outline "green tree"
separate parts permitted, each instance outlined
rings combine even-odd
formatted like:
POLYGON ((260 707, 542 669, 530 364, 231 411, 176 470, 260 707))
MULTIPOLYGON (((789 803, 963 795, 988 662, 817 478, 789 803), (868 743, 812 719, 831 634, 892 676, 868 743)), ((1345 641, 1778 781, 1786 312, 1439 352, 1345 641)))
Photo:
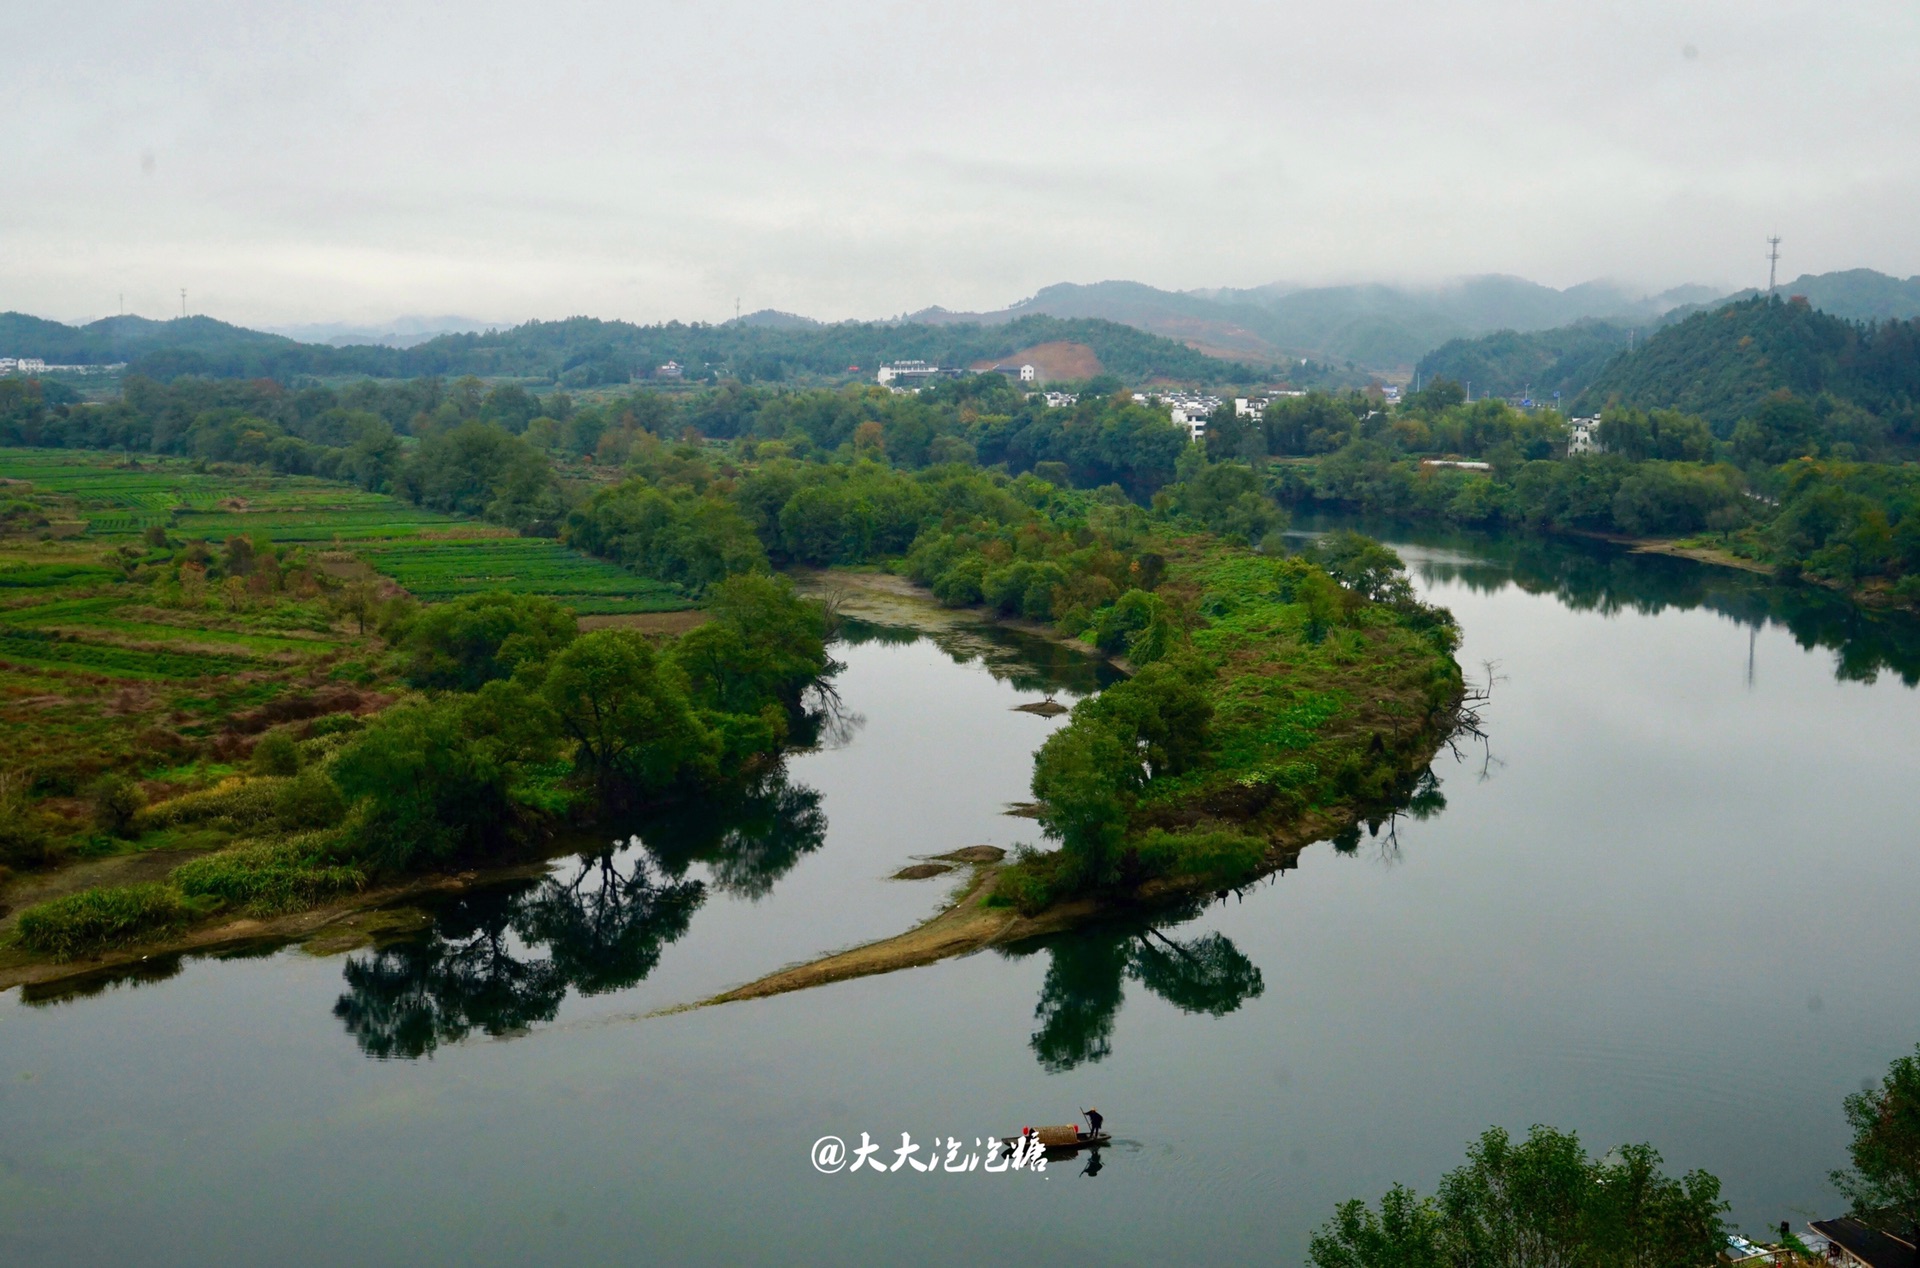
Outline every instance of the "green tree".
POLYGON ((658 794, 693 774, 711 774, 720 744, 694 714, 679 666, 657 654, 646 637, 632 630, 603 629, 582 636, 553 658, 542 687, 543 695, 578 748, 576 764, 592 774, 605 798, 615 801, 658 794))
POLYGON ((1895 1059, 1879 1086, 1867 1088, 1845 1098, 1845 1116, 1854 1135, 1848 1147, 1852 1168, 1834 1172, 1831 1179, 1851 1203, 1854 1214, 1900 1227, 1909 1240, 1920 1233, 1920 1044, 1912 1054, 1895 1059))
POLYGON ((1467 1163, 1444 1176, 1437 1199, 1423 1199, 1397 1184, 1385 1197, 1378 1215, 1361 1202, 1348 1202, 1311 1239, 1308 1262, 1318 1268, 1601 1268, 1705 1268, 1720 1262, 1725 1230, 1719 1181, 1699 1170, 1676 1180, 1663 1174, 1659 1154, 1646 1144, 1623 1146, 1604 1159, 1591 1158, 1574 1135, 1538 1125, 1518 1144, 1501 1128, 1488 1129, 1469 1151, 1467 1163))
POLYGON ((1196 447, 1189 451, 1199 462, 1183 455, 1180 465, 1181 480, 1155 495, 1155 507, 1167 513, 1191 517, 1215 534, 1249 543, 1258 543, 1269 533, 1286 527, 1288 516, 1265 495, 1260 476, 1251 467, 1239 462, 1204 463, 1204 451, 1196 447))
POLYGON ((1403 603, 1411 601, 1413 593, 1405 575, 1405 565, 1399 555, 1389 547, 1371 538, 1349 530, 1337 530, 1322 537, 1309 552, 1309 557, 1342 585, 1372 602, 1403 603))
POLYGON ((1083 884, 1099 885, 1109 878, 1142 777, 1139 752, 1103 720, 1082 715, 1052 734, 1036 755, 1031 787, 1041 806, 1039 820, 1048 836, 1059 841, 1074 861, 1083 884))
POLYGON ((681 637, 672 648, 673 658, 686 673, 699 703, 728 712, 753 713, 769 703, 797 706, 802 690, 826 669, 826 621, 823 606, 799 596, 788 577, 744 573, 724 580, 711 591, 707 607, 712 619, 681 637))
POLYGON ((1395 1183, 1382 1198, 1378 1214, 1362 1199, 1349 1200, 1338 1208, 1333 1220, 1314 1234, 1309 1245, 1309 1263, 1318 1268, 1446 1268, 1451 1262, 1445 1251, 1446 1228, 1437 1203, 1395 1183))
POLYGON ((1205 757, 1214 709, 1203 686, 1213 675, 1197 663, 1178 665, 1163 661, 1142 667, 1134 676, 1116 684, 1079 706, 1079 712, 1108 726, 1145 764, 1148 778, 1181 774, 1201 764, 1205 757))
POLYGON ((522 666, 539 663, 575 639, 578 624, 572 613, 547 598, 494 591, 428 607, 410 623, 402 644, 407 657, 406 676, 413 686, 473 691, 487 681, 508 677, 522 666))
POLYGON ((552 810, 533 774, 556 757, 556 722, 541 700, 513 681, 489 682, 477 693, 399 704, 380 714, 334 761, 331 776, 352 808, 352 834, 364 856, 376 866, 400 870, 501 846, 516 838, 528 820, 527 807, 552 810))

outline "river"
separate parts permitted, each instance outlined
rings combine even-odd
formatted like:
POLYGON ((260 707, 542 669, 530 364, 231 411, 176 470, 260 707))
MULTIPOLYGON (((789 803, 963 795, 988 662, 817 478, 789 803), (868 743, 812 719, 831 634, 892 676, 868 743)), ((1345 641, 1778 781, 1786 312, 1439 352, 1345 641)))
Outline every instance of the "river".
POLYGON ((1046 645, 990 630, 940 639, 868 629, 839 649, 838 699, 820 747, 726 814, 634 826, 532 881, 442 904, 417 934, 339 956, 286 949, 164 963, 66 995, 0 998, 0 1263, 967 1263, 1007 1256, 1088 1256, 1118 1264, 1301 1262, 1309 1234, 1340 1202, 1402 1181, 1428 1191, 1485 1126, 1575 1128, 1592 1147, 1651 1140, 1673 1170, 1711 1169, 1749 1231, 1840 1209, 1825 1174, 1845 1161, 1841 1099, 1920 1039, 1920 878, 1910 798, 1920 717, 1920 631, 1744 575, 1596 546, 1375 529, 1406 555, 1420 591, 1460 618, 1469 678, 1491 682, 1484 737, 1436 760, 1437 789, 1375 832, 1307 848, 1296 867, 1221 903, 1018 948, 757 1002, 650 1016, 786 964, 903 929, 936 908, 956 878, 886 880, 918 855, 1035 840, 1034 824, 1000 811, 1024 795, 1032 751, 1056 721, 1011 709, 1051 688, 1064 703, 1100 685, 1095 669, 1046 645), (1062 1121, 1093 1104, 1118 1139, 1099 1164, 1055 1163, 1043 1174, 816 1172, 808 1148, 821 1136, 919 1145, 1062 1121))

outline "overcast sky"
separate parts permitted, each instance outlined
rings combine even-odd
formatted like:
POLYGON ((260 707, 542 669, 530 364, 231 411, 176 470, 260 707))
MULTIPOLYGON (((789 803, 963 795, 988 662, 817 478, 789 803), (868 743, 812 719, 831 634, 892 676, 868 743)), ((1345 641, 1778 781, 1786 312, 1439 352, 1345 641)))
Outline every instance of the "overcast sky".
POLYGON ((1515 273, 1559 286, 1606 275, 1660 288, 1682 282, 1765 284, 1765 236, 1781 233, 1784 276, 1866 265, 1903 276, 1920 272, 1920 12, 1914 0, 1566 3, 1512 0, 1127 3, 1123 0, 921 4, 834 0, 781 3, 232 3, 0 0, 7 49, 0 96, 0 306, 71 320, 128 311, 177 315, 183 285, 191 310, 253 325, 453 312, 496 321, 570 315, 713 320, 768 306, 828 318, 885 316, 921 307, 998 308, 1052 282, 1130 278, 1169 288, 1515 273))

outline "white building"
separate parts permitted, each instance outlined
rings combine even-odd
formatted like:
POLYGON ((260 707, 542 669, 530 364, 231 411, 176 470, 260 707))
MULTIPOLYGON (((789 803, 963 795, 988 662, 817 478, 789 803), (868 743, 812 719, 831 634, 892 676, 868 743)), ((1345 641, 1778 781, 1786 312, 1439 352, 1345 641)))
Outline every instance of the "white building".
POLYGON ((0 373, 38 374, 45 373, 49 367, 43 359, 22 357, 20 358, 0 358, 0 373))
POLYGON ((1198 441, 1205 436, 1208 418, 1224 404, 1221 398, 1209 395, 1187 392, 1164 392, 1152 391, 1145 394, 1134 392, 1134 400, 1166 405, 1170 411, 1171 422, 1188 430, 1191 440, 1198 441))
POLYGON ((1571 456, 1604 452, 1604 448, 1599 439, 1600 418, 1596 417, 1577 417, 1568 420, 1568 434, 1567 455, 1571 456))
POLYGON ((684 377, 684 368, 676 361, 671 360, 656 368, 656 376, 660 378, 677 379, 684 377))
POLYGON ((1046 405, 1050 408, 1068 408, 1074 406, 1079 399, 1077 394, 1073 393, 1052 391, 1040 394, 1046 405))
POLYGON ((906 360, 882 364, 877 373, 877 382, 883 385, 891 385, 900 380, 924 382, 941 376, 943 372, 938 365, 919 360, 906 360))

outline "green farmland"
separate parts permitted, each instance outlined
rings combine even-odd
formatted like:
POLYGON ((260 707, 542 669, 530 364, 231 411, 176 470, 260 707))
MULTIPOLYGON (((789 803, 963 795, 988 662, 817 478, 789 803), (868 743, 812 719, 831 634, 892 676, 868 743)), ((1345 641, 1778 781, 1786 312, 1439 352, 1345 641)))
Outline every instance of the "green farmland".
MULTIPOLYGON (((546 539, 505 536, 505 530, 416 507, 389 496, 308 477, 202 470, 185 460, 61 450, 0 449, 0 479, 28 482, 38 490, 72 500, 74 520, 56 524, 57 535, 70 532, 106 545, 118 545, 159 526, 175 537, 221 543, 237 535, 361 560, 422 601, 433 602, 491 590, 546 595, 587 615, 679 610, 692 605, 677 590, 546 539)), ((0 595, 8 584, 0 570, 0 595)))
POLYGON ((123 771, 147 780, 154 796, 170 781, 192 787, 220 773, 274 719, 316 709, 378 709, 396 689, 389 650, 345 599, 370 586, 383 604, 402 592, 425 604, 496 590, 547 596, 583 615, 659 612, 691 606, 679 590, 545 539, 509 536, 504 530, 324 480, 159 458, 79 451, 0 449, 0 783, 29 785, 41 796, 73 797, 103 771, 123 771))

